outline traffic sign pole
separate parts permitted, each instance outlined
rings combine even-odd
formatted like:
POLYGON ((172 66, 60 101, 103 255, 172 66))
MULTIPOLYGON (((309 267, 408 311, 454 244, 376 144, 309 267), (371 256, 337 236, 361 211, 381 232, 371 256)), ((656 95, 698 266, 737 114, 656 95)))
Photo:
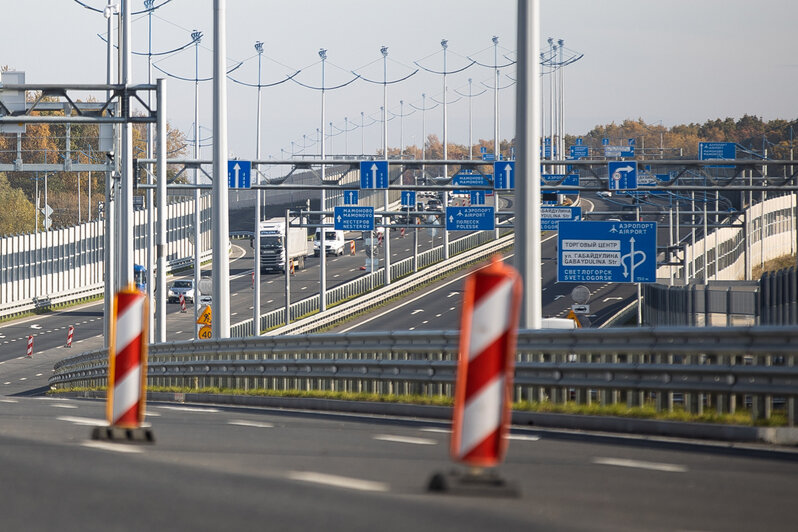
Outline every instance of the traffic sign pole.
POLYGON ((542 313, 541 296, 542 290, 540 236, 540 150, 541 121, 540 117, 541 103, 540 68, 540 0, 530 0, 526 2, 518 2, 517 60, 518 70, 516 117, 516 144, 518 151, 516 163, 517 179, 515 199, 518 203, 516 218, 516 251, 515 264, 525 284, 521 314, 521 327, 528 329, 537 329, 541 327, 542 313))

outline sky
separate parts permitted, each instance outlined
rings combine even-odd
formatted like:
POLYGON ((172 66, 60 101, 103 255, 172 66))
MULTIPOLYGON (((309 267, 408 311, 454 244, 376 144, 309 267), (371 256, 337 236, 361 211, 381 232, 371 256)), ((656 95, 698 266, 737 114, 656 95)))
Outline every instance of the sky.
MULTIPOLYGON (((227 0, 227 54, 230 67, 243 63, 230 75, 241 83, 258 84, 258 55, 253 44, 262 40, 261 84, 276 83, 299 71, 293 81, 262 89, 262 158, 287 158, 292 154, 318 154, 317 129, 321 128, 321 92, 308 87, 321 87, 322 66, 318 49, 328 50, 324 65, 326 102, 325 135, 334 132, 327 145, 327 154, 373 153, 382 145, 383 59, 380 48, 387 45, 387 81, 406 79, 387 85, 389 146, 421 144, 422 132, 442 136, 443 76, 434 72, 444 71, 442 39, 447 39, 446 71, 461 70, 473 61, 494 65, 493 35, 498 37, 500 137, 514 137, 515 83, 516 22, 516 1, 404 0, 400 2, 353 0, 310 1, 227 0), (362 77, 339 89, 355 77, 354 71, 362 77)), ((769 120, 797 118, 798 61, 794 33, 798 4, 791 0, 541 0, 541 49, 547 49, 547 39, 563 40, 567 56, 583 56, 563 69, 566 133, 581 136, 597 126, 632 118, 668 126, 750 114, 769 120)), ((13 24, 5 23, 0 36, 0 64, 26 72, 26 83, 105 83, 105 17, 71 0, 3 0, 6 14, 13 3, 13 24)), ((192 30, 203 32, 201 43, 174 54, 153 56, 153 63, 171 76, 209 78, 212 74, 213 0, 155 0, 151 33, 153 55, 189 44, 192 30)), ((477 65, 446 75, 449 142, 468 144, 470 116, 473 142, 493 138, 493 69, 477 65)), ((257 88, 228 82, 228 145, 231 157, 250 159, 256 156, 257 88)), ((178 80, 153 68, 153 78, 168 77, 168 122, 193 138, 195 82, 178 80)), ((198 83, 201 157, 211 158, 212 112, 212 82, 198 83)), ((149 16, 141 14, 132 17, 133 52, 148 52, 149 16)), ((147 57, 133 57, 133 83, 147 82, 147 57)), ((106 0, 80 0, 99 10, 106 0)), ((133 12, 145 9, 143 0, 132 1, 133 12)), ((548 78, 543 78, 544 98, 548 98, 548 78)))

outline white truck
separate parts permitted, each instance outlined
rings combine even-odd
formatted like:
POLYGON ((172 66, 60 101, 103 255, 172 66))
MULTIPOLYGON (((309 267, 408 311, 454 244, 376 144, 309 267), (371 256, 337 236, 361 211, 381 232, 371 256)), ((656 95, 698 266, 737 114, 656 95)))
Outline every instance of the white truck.
MULTIPOLYGON (((340 230, 325 229, 325 246, 326 254, 343 255, 345 251, 346 242, 344 232, 340 230)), ((317 227, 314 238, 314 256, 320 256, 321 238, 321 229, 317 227)))
POLYGON ((286 272, 286 249, 288 258, 292 261, 295 269, 303 269, 305 257, 309 255, 308 250, 307 233, 305 229, 300 227, 289 227, 286 235, 285 219, 275 218, 259 222, 260 234, 260 261, 261 271, 277 271, 286 272))

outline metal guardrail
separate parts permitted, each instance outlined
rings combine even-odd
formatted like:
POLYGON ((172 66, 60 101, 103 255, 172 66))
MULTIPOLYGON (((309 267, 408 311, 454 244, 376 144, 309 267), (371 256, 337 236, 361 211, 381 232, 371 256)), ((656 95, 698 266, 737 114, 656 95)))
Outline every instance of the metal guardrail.
MULTIPOLYGON (((633 328, 565 330, 523 330, 518 333, 514 395, 516 400, 636 405, 651 402, 661 411, 671 411, 680 404, 687 412, 700 413, 707 409, 731 413, 740 408, 750 408, 753 419, 770 418, 775 408, 783 410, 791 426, 798 421, 794 404, 798 395, 798 370, 795 349, 798 339, 798 328, 788 327, 710 328, 633 328)), ((324 390, 392 394, 453 395, 459 337, 458 331, 406 331, 394 332, 327 334, 238 338, 153 344, 149 347, 148 382, 151 386, 212 387, 241 389, 324 390)), ((49 383, 57 388, 105 386, 107 382, 107 351, 98 350, 66 358, 56 364, 49 383)))

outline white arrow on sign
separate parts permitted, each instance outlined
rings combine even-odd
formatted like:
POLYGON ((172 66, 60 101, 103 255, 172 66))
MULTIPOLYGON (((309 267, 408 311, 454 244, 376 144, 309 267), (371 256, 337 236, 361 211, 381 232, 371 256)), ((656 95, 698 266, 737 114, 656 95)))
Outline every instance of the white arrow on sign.
POLYGON ((240 183, 239 178, 240 166, 237 162, 233 167, 234 169, 234 181, 237 186, 240 183))
POLYGON ((374 163, 371 168, 372 174, 372 186, 376 188, 377 186, 377 174, 378 166, 374 163))
POLYGON ((339 215, 337 219, 339 223, 342 221, 342 217, 339 215))
POLYGON ((505 172, 506 178, 505 176, 506 181, 506 185, 509 189, 510 183, 510 178, 512 167, 509 163, 505 166, 505 172))

